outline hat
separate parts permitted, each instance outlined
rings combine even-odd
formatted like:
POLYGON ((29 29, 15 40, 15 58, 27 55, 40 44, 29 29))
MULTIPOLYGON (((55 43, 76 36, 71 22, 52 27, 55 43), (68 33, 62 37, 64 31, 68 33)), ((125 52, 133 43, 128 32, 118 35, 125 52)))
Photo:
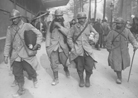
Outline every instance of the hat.
POLYGON ((63 11, 59 10, 61 9, 56 9, 58 10, 55 10, 55 15, 58 16, 62 16, 63 15, 63 11))
POLYGON ((119 23, 124 24, 125 22, 123 18, 120 17, 115 19, 115 23, 119 23))
POLYGON ((77 16, 77 18, 86 18, 86 14, 83 12, 79 12, 77 16))
POLYGON ((21 17, 21 15, 19 11, 15 9, 13 9, 10 15, 10 20, 20 17, 21 17))

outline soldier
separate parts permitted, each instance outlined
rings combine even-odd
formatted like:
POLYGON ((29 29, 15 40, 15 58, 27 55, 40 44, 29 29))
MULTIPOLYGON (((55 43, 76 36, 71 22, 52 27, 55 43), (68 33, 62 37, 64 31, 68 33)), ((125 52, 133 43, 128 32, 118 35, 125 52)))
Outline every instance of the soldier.
POLYGON ((17 95, 22 95, 24 92, 24 87, 23 89, 24 83, 24 78, 23 71, 26 71, 30 78, 31 80, 32 78, 35 87, 36 87, 37 79, 37 75, 35 69, 38 65, 38 63, 36 57, 36 56, 29 57, 26 50, 23 42, 24 36, 24 31, 27 30, 32 30, 37 36, 37 38, 36 45, 33 47, 37 48, 38 44, 39 46, 42 40, 42 36, 41 32, 40 32, 36 29, 31 24, 23 22, 23 20, 21 18, 20 12, 17 10, 13 9, 11 13, 11 17, 10 20, 12 21, 12 25, 8 27, 4 51, 4 60, 7 65, 8 61, 8 57, 10 60, 10 64, 13 69, 13 73, 15 80, 17 83, 19 88, 17 92, 17 95))
POLYGON ((133 35, 127 27, 126 29, 125 22, 122 18, 117 18, 115 24, 116 22, 116 28, 110 31, 107 37, 106 47, 109 52, 108 61, 110 67, 111 65, 111 68, 115 71, 117 75, 117 79, 116 82, 117 84, 121 84, 122 82, 122 70, 123 70, 130 66, 130 58, 128 48, 128 42, 129 42, 133 45, 134 49, 137 49, 138 48, 138 44, 135 39, 133 35))
POLYGON ((95 30, 99 33, 99 39, 95 46, 96 49, 99 50, 100 50, 101 47, 102 49, 103 42, 102 41, 103 37, 103 33, 102 26, 99 19, 94 23, 94 25, 93 26, 95 30))
POLYGON ((54 78, 52 84, 54 86, 59 83, 58 78, 58 65, 61 64, 63 65, 64 69, 65 72, 67 77, 71 74, 69 74, 68 66, 67 68, 66 64, 68 57, 69 50, 67 44, 67 36, 66 38, 68 31, 69 33, 69 24, 65 24, 63 16, 63 12, 59 9, 58 8, 55 12, 55 18, 51 23, 48 29, 47 35, 46 38, 46 47, 47 53, 49 57, 51 63, 51 67, 53 72, 54 78))
POLYGON ((110 28, 109 24, 108 24, 106 19, 105 18, 102 22, 103 34, 103 39, 102 40, 103 44, 103 48, 105 48, 106 38, 110 30, 110 28))
POLYGON ((90 32, 94 32, 95 36, 95 44, 98 40, 99 36, 98 34, 92 26, 93 25, 88 24, 87 27, 84 25, 86 25, 86 18, 87 18, 85 13, 83 12, 79 12, 77 16, 78 22, 79 23, 77 23, 73 26, 68 34, 68 43, 71 48, 70 60, 75 62, 76 64, 77 71, 80 79, 79 86, 82 87, 87 86, 85 87, 90 87, 90 77, 92 73, 93 68, 95 65, 95 61, 93 57, 93 50, 90 44, 89 45, 89 40, 90 32), (84 82, 84 69, 86 73, 85 84, 84 82), (85 30, 81 33, 81 31, 84 27, 86 27, 85 30), (78 36, 78 39, 74 42, 74 39, 78 36), (81 34, 80 33, 82 34, 79 36, 77 35, 81 34))
POLYGON ((132 28, 131 26, 130 30, 133 34, 137 41, 138 41, 138 17, 134 17, 133 19, 132 28))

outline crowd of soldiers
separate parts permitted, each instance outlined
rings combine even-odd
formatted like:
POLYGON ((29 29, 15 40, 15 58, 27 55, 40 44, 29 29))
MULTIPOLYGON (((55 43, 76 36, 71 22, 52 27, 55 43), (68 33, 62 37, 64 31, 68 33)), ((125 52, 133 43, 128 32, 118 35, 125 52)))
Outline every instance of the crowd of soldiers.
POLYGON ((58 84, 59 82, 58 68, 59 64, 62 64, 66 77, 70 77, 70 72, 67 64, 68 58, 71 64, 72 61, 76 65, 76 69, 79 77, 79 87, 90 87, 90 78, 93 72, 93 68, 95 67, 96 59, 94 58, 94 54, 93 49, 101 50, 99 48, 106 48, 109 53, 108 59, 108 63, 111 68, 116 72, 117 78, 116 82, 121 85, 122 81, 122 71, 130 65, 130 59, 128 49, 128 43, 130 42, 133 46, 135 51, 138 47, 138 43, 131 32, 136 29, 135 25, 138 22, 135 22, 131 29, 126 27, 126 22, 122 18, 118 18, 114 21, 115 25, 115 28, 110 27, 107 20, 102 20, 102 24, 100 20, 96 20, 92 19, 88 21, 87 18, 86 13, 82 12, 78 12, 77 19, 73 19, 70 23, 65 23, 63 16, 63 12, 59 9, 55 10, 54 18, 51 22, 46 21, 45 25, 44 24, 44 19, 38 18, 40 19, 35 18, 31 23, 24 22, 19 11, 14 8, 11 13, 11 17, 10 19, 12 22, 11 26, 8 27, 4 51, 4 60, 7 65, 9 58, 10 60, 11 70, 12 70, 15 80, 14 82, 19 88, 16 95, 22 95, 24 92, 24 78, 23 71, 26 71, 29 77, 29 79, 33 81, 35 87, 37 87, 37 76, 36 69, 38 65, 36 54, 38 49, 39 51, 42 41, 43 37, 45 37, 46 49, 50 62, 50 64, 53 74, 53 78, 52 85, 54 86, 58 84), (43 29, 41 25, 46 26, 43 29), (86 74, 84 79, 84 77, 84 70, 86 74), (42 33, 47 32, 44 34, 42 33))

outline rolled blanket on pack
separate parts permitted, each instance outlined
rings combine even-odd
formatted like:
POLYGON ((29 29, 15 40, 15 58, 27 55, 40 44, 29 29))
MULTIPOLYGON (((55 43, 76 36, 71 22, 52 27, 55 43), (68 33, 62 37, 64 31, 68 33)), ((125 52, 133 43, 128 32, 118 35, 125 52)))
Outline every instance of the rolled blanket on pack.
MULTIPOLYGON (((25 31, 24 34, 24 40, 27 47, 31 50, 35 50, 33 49, 36 44, 37 36, 32 30, 27 30, 29 31, 25 31)), ((37 46, 37 49, 35 49, 36 50, 38 50, 39 47, 40 48, 40 45, 38 48, 37 46)))

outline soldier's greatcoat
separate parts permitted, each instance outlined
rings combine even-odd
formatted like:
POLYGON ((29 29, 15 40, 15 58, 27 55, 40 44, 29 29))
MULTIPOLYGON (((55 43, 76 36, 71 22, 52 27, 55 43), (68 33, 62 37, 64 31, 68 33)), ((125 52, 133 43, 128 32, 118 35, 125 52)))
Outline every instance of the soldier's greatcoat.
POLYGON ((42 39, 42 35, 41 32, 34 27, 30 24, 28 23, 24 23, 22 20, 20 24, 18 25, 20 26, 16 26, 12 25, 8 27, 7 32, 6 40, 5 45, 4 52, 4 56, 8 56, 8 58, 11 50, 12 49, 10 60, 10 64, 12 65, 12 64, 16 59, 20 58, 24 60, 30 64, 30 66, 31 64, 33 68, 36 68, 38 64, 36 56, 30 57, 28 56, 21 40, 19 36, 20 35, 23 40, 24 38, 24 31, 26 30, 30 30, 35 31, 33 32, 37 35, 37 39, 36 43, 39 44, 41 44, 42 39), (15 34, 15 38, 14 36, 15 34), (17 33, 19 34, 16 34, 17 33))
POLYGON ((93 32, 95 35, 95 39, 96 41, 94 42, 97 42, 99 37, 99 35, 91 25, 88 25, 86 28, 78 38, 76 41, 76 43, 73 42, 73 41, 79 34, 84 27, 85 26, 83 26, 78 23, 77 24, 73 26, 68 34, 68 43, 71 48, 75 50, 73 50, 71 51, 70 58, 71 61, 78 57, 79 56, 83 56, 84 54, 84 50, 86 51, 88 55, 90 55, 94 60, 94 55, 92 47, 89 43, 89 40, 90 32, 93 32))
POLYGON ((125 28, 121 34, 120 34, 113 30, 109 32, 108 37, 107 35, 107 40, 106 47, 109 52, 108 62, 110 67, 112 68, 116 71, 121 71, 128 67, 129 65, 130 67, 130 58, 128 45, 129 41, 133 46, 134 47, 138 47, 138 43, 136 41, 134 37, 130 31, 129 29, 125 28))
POLYGON ((69 31, 69 27, 67 23, 63 23, 65 24, 65 27, 62 27, 62 25, 59 29, 59 30, 56 28, 51 32, 50 33, 50 28, 51 24, 49 25, 46 36, 46 50, 49 57, 50 57, 52 52, 55 51, 59 50, 59 52, 64 52, 67 57, 69 52, 68 47, 66 42, 65 44, 65 38, 64 40, 65 37, 63 35, 67 36, 67 34, 69 31), (62 31, 62 33, 59 31, 60 30, 62 31))

